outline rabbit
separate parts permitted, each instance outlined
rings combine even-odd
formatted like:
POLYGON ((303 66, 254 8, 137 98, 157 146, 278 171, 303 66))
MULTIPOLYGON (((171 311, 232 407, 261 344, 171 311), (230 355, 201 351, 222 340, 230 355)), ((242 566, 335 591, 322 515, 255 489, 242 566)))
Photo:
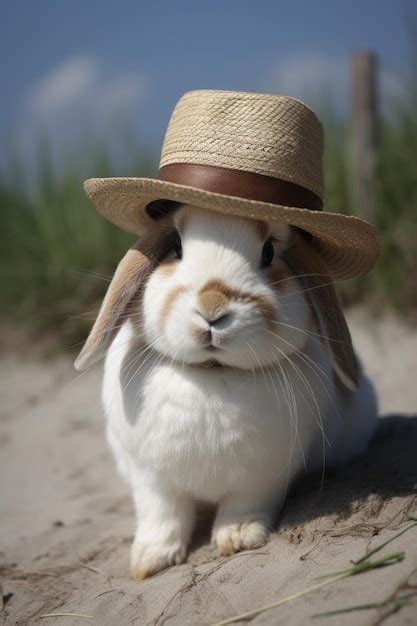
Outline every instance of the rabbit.
POLYGON ((88 340, 75 365, 82 370, 106 354, 102 396, 107 420, 107 437, 119 471, 131 486, 137 517, 137 527, 131 551, 131 575, 138 581, 185 560, 194 526, 197 502, 208 502, 217 507, 211 538, 221 556, 264 545, 289 489, 299 474, 342 465, 365 450, 376 426, 377 406, 374 390, 355 356, 349 331, 326 266, 307 233, 289 225, 223 214, 189 205, 162 202, 154 227, 129 250, 119 265, 88 340))

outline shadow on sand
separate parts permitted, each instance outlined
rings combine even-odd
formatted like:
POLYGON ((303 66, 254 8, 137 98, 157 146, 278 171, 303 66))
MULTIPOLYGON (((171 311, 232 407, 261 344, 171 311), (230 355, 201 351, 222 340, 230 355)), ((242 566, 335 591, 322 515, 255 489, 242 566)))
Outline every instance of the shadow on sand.
POLYGON ((302 477, 289 497, 277 523, 277 529, 282 528, 294 533, 296 527, 301 527, 318 518, 332 518, 329 527, 329 534, 335 536, 346 534, 369 535, 376 534, 386 526, 396 527, 417 511, 417 415, 398 415, 392 414, 381 417, 377 432, 366 453, 346 467, 327 473, 322 486, 320 476, 302 477))
MULTIPOLYGON (((321 475, 301 476, 289 496, 274 526, 279 533, 284 532, 291 543, 301 543, 307 535, 310 540, 325 535, 336 537, 345 535, 370 536, 377 534, 387 526, 395 528, 407 520, 409 515, 417 513, 417 415, 391 415, 380 417, 378 430, 366 453, 344 468, 326 472, 323 484, 321 475)), ((215 509, 202 507, 191 549, 192 552, 209 543, 215 509)))

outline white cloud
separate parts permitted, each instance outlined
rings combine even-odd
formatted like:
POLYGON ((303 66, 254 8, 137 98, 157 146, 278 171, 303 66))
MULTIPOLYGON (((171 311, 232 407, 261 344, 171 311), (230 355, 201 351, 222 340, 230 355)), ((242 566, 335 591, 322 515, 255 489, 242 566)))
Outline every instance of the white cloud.
POLYGON ((308 98, 308 99, 320 97, 321 92, 330 93, 332 96, 346 90, 346 69, 343 62, 339 60, 328 58, 320 55, 308 54, 289 58, 279 63, 272 71, 269 80, 273 89, 283 94, 303 99, 308 98))
POLYGON ((40 80, 34 87, 29 97, 29 106, 36 112, 41 115, 50 113, 65 106, 81 97, 86 89, 97 80, 99 71, 97 61, 92 58, 84 56, 70 60, 54 69, 40 80))
POLYGON ((69 155, 73 156, 90 141, 100 140, 105 142, 113 153, 117 153, 120 148, 121 134, 128 127, 134 128, 139 115, 140 105, 149 93, 149 82, 143 74, 124 71, 108 74, 101 63, 94 57, 85 55, 72 58, 54 68, 40 79, 28 92, 24 104, 23 118, 18 125, 18 146, 26 161, 36 161, 40 138, 47 139, 54 160, 58 165, 69 155))
POLYGON ((131 73, 126 73, 117 77, 111 82, 104 86, 101 96, 104 108, 109 112, 116 112, 121 109, 124 110, 129 109, 133 110, 147 92, 147 82, 144 76, 138 75, 131 73))

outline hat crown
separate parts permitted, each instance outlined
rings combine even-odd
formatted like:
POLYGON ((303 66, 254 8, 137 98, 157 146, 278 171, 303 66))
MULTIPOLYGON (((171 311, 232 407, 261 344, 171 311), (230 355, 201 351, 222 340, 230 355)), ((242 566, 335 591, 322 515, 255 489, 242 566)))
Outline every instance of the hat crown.
POLYGON ((186 92, 177 103, 168 126, 162 150, 160 166, 182 163, 214 166, 251 172, 280 179, 297 184, 313 192, 322 200, 324 191, 322 162, 323 148, 323 131, 321 123, 312 110, 299 100, 286 96, 212 90, 186 92))

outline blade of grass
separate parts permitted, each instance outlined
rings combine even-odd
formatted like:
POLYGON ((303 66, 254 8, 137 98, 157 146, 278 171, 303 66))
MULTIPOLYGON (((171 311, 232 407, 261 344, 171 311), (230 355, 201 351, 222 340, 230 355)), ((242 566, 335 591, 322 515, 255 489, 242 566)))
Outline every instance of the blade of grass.
POLYGON ((388 555, 377 561, 363 561, 361 558, 360 562, 354 562, 353 567, 343 570, 332 572, 322 576, 318 577, 318 580, 323 579, 340 574, 350 572, 350 575, 354 576, 370 569, 375 569, 387 566, 400 561, 404 560, 405 556, 404 550, 400 552, 388 555))
POLYGON ((382 549, 387 545, 405 533, 409 530, 417 525, 417 519, 410 516, 409 520, 413 520, 413 523, 408 526, 386 541, 380 544, 368 552, 364 554, 361 558, 352 562, 356 565, 358 565, 365 561, 370 557, 382 549))
POLYGON ((251 611, 237 615, 227 619, 214 623, 213 626, 224 626, 238 621, 242 621, 256 616, 267 611, 280 606, 286 603, 319 589, 351 575, 350 573, 342 573, 340 574, 306 589, 281 599, 275 602, 257 608, 251 611))
POLYGON ((84 563, 80 561, 79 565, 84 568, 97 574, 101 575, 107 579, 107 581, 111 586, 111 580, 110 576, 103 571, 98 568, 92 566, 84 563))
MULTIPOLYGON (((351 576, 355 576, 362 573, 401 562, 405 557, 405 552, 402 551, 385 556, 377 561, 364 560, 363 556, 358 561, 354 562, 353 567, 339 572, 335 572, 320 578, 327 578, 318 584, 269 604, 257 608, 251 611, 237 615, 222 621, 217 622, 212 626, 223 626, 251 618, 303 596, 335 582, 351 576)), ((380 545, 368 553, 364 555, 366 560, 371 553, 373 554, 405 532, 417 524, 412 524, 392 538, 391 540, 380 545)), ((409 518, 413 521, 417 521, 415 518, 409 518)))
POLYGON ((366 561, 349 569, 331 574, 332 578, 328 578, 320 583, 295 594, 286 597, 280 600, 253 610, 216 623, 215 626, 222 626, 250 618, 286 603, 342 579, 360 574, 370 570, 391 565, 401 561, 405 558, 405 552, 399 552, 387 556, 375 562, 366 561))
POLYGON ((38 617, 41 618, 46 618, 65 617, 76 617, 88 619, 94 619, 94 617, 90 615, 74 613, 50 613, 46 614, 43 614, 38 617))
POLYGON ((313 614, 310 618, 314 619, 322 617, 328 617, 341 614, 357 611, 364 610, 368 610, 376 608, 380 608, 383 604, 375 602, 376 603, 372 603, 360 605, 339 609, 313 614))
POLYGON ((414 598, 416 597, 416 592, 399 597, 395 594, 382 602, 377 602, 343 608, 315 614, 310 617, 314 618, 325 617, 362 610, 368 610, 376 608, 383 608, 390 605, 397 609, 410 602, 414 598))

